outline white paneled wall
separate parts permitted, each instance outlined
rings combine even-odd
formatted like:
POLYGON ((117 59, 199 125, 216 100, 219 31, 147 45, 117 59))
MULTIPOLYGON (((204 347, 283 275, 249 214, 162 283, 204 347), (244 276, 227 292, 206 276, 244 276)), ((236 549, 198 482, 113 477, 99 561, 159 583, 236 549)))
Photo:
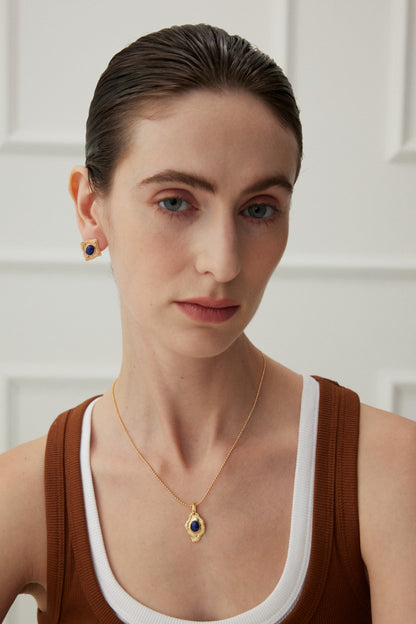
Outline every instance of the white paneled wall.
POLYGON ((409 161, 415 161, 416 157, 416 43, 415 39, 416 19, 416 6, 414 0, 396 0, 390 15, 391 30, 390 53, 390 115, 388 131, 388 155, 392 161, 404 162, 409 161))
POLYGON ((71 406, 75 399, 79 404, 87 397, 96 395, 104 392, 112 382, 114 375, 112 370, 103 370, 97 365, 94 370, 84 369, 80 366, 68 369, 33 367, 22 366, 16 369, 5 369, 1 372, 2 402, 3 412, 6 416, 2 422, 4 438, 7 442, 7 448, 42 436, 48 429, 57 414, 71 406))
POLYGON ((72 0, 66 3, 53 0, 2 0, 3 52, 2 56, 4 79, 8 93, 3 105, 3 144, 9 151, 62 152, 82 151, 85 118, 94 85, 112 55, 142 34, 177 23, 198 22, 214 23, 248 37, 277 58, 284 64, 286 59, 288 0, 258 0, 255 9, 246 14, 238 0, 230 0, 226 3, 218 0, 202 3, 186 0, 173 3, 159 1, 150 6, 128 0, 119 0, 116 6, 108 0, 72 0))
MULTIPOLYGON (((269 286, 258 314, 248 329, 249 336, 270 355, 297 370, 329 376, 359 391, 363 400, 416 419, 416 209, 416 0, 352 0, 344 3, 327 0, 257 0, 256 4, 239 0, 200 2, 193 0, 138 2, 134 0, 0 0, 0 161, 1 183, 0 224, 0 450, 44 433, 57 413, 87 397, 102 392, 117 373, 120 360, 120 334, 116 294, 107 258, 84 264, 79 251, 79 239, 66 186, 70 167, 83 161, 82 140, 88 106, 97 78, 114 52, 145 32, 176 23, 208 21, 245 36, 276 58, 289 74, 300 104, 305 134, 305 159, 293 201, 291 238, 285 258, 269 286)), ((6 620, 10 624, 35 622, 33 599, 19 599, 6 620)))

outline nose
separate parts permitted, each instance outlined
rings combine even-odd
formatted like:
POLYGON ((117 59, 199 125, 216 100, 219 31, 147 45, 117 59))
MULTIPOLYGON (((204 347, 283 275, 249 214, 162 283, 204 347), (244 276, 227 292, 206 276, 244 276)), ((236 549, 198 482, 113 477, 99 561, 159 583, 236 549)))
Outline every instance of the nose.
POLYGON ((224 283, 232 281, 240 272, 240 256, 239 241, 237 227, 234 216, 229 214, 217 214, 211 218, 210 223, 205 223, 200 234, 199 247, 196 260, 196 269, 201 274, 211 274, 214 279, 218 282, 224 283))

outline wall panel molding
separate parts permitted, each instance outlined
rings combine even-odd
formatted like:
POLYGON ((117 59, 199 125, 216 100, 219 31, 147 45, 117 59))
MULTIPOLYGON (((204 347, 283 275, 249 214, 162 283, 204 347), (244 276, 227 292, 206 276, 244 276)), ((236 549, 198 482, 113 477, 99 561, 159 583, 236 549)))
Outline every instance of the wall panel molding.
MULTIPOLYGON (((71 383, 75 389, 77 384, 90 383, 98 387, 107 387, 117 374, 115 370, 95 364, 87 368, 84 363, 80 365, 75 364, 65 367, 57 366, 51 363, 50 365, 45 364, 37 365, 14 365, 0 364, 0 454, 17 443, 14 433, 18 427, 19 415, 16 410, 16 397, 25 384, 31 383, 54 386, 71 383)), ((64 409, 71 406, 67 404, 64 409)))
MULTIPOLYGON (((42 130, 35 127, 27 128, 20 122, 17 115, 19 100, 19 58, 22 42, 19 28, 22 3, 17 0, 0 0, 0 38, 1 42, 0 67, 0 77, 3 96, 0 103, 0 152, 15 153, 57 155, 73 155, 78 156, 83 154, 84 138, 65 131, 64 127, 47 136, 42 130)), ((290 73, 291 18, 293 6, 290 0, 277 0, 270 3, 271 43, 270 53, 283 68, 286 72, 290 73)))
MULTIPOLYGON (((416 279, 416 258, 381 256, 363 256, 309 255, 293 255, 285 256, 277 269, 277 274, 287 277, 301 277, 305 276, 328 277, 351 277, 355 276, 368 279, 376 278, 409 279, 416 279)), ((7 271, 18 270, 30 272, 47 270, 52 271, 65 269, 75 272, 96 271, 110 273, 110 264, 108 253, 95 261, 93 267, 82 260, 81 253, 62 252, 58 250, 25 249, 15 250, 0 250, 0 271, 7 271)))
POLYGON ((388 140, 387 153, 388 159, 393 162, 416 161, 416 114, 414 96, 416 89, 416 10, 414 0, 391 0, 391 21, 390 62, 389 105, 388 140))
MULTIPOLYGON (((410 392, 416 397, 416 370, 394 370, 392 371, 384 371, 379 374, 377 385, 378 389, 377 393, 378 399, 378 405, 383 409, 396 413, 400 413, 400 394, 410 392)), ((412 414, 401 414, 416 421, 416 402, 412 414)))
POLYGON ((11 5, 10 0, 0 0, 0 150, 5 145, 12 121, 10 118, 11 108, 10 84, 9 83, 12 72, 9 46, 13 35, 8 31, 11 27, 10 15, 11 5))
POLYGON ((283 258, 277 270, 278 274, 287 277, 349 278, 354 277, 368 279, 404 279, 416 279, 416 258, 397 258, 386 256, 340 256, 327 254, 329 255, 289 255, 283 258))
POLYGON ((292 48, 293 42, 292 34, 293 30, 293 14, 294 6, 292 0, 276 0, 271 3, 272 11, 271 20, 274 24, 273 30, 273 42, 270 51, 270 55, 289 77, 292 72, 293 52, 292 48))
POLYGON ((0 37, 2 44, 0 63, 1 67, 0 72, 3 97, 0 106, 0 151, 9 153, 42 154, 50 154, 55 155, 64 154, 77 155, 83 151, 83 141, 82 137, 67 136, 63 133, 52 138, 45 138, 40 132, 32 131, 20 127, 16 115, 19 94, 18 81, 19 29, 19 13, 20 5, 18 0, 0 0, 0 37))

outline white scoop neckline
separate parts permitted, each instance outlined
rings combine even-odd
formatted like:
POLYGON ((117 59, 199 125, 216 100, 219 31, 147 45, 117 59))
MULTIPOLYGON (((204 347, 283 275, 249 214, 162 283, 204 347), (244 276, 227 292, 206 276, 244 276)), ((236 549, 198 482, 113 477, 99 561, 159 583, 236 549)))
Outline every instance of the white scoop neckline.
POLYGON ((278 624, 283 621, 294 607, 300 596, 308 568, 311 550, 312 532, 314 479, 319 402, 319 383, 311 377, 304 374, 299 427, 298 443, 288 552, 283 572, 276 586, 266 599, 251 609, 235 616, 221 620, 213 620, 206 622, 180 619, 165 615, 147 607, 128 594, 114 577, 107 556, 101 529, 95 496, 90 464, 90 450, 91 416, 94 404, 98 399, 89 404, 84 414, 82 428, 80 458, 84 501, 89 540, 95 573, 103 596, 120 620, 127 624, 278 624))

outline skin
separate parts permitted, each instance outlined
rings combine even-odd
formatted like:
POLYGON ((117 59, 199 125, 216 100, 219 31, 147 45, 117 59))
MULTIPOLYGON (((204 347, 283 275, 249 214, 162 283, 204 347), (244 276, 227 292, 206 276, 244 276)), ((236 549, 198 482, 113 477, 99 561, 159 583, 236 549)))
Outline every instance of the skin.
MULTIPOLYGON (((104 197, 90 189, 86 169, 77 166, 71 174, 70 187, 83 240, 97 238, 102 250, 108 245, 120 297, 123 338, 123 360, 116 390, 119 409, 132 436, 158 473, 184 501, 200 501, 235 438, 253 400, 261 370, 261 356, 243 332, 256 310, 269 278, 282 257, 287 242, 291 191, 297 172, 297 149, 294 137, 259 100, 244 92, 215 93, 198 91, 159 106, 147 119, 137 119, 128 151, 117 165, 110 193, 104 197), (234 299, 238 311, 224 323, 201 323, 186 316, 176 302, 200 296, 234 299)), ((213 489, 199 510, 213 529, 195 547, 182 527, 189 512, 170 497, 132 451, 116 419, 109 391, 95 406, 92 421, 91 463, 102 529, 111 566, 120 583, 132 596, 162 613, 186 619, 220 619, 238 614, 258 604, 272 591, 282 573, 287 553, 302 381, 300 376, 269 359, 261 396, 249 426, 213 489), (241 548, 241 543, 250 543, 251 549, 241 548)), ((414 623, 416 563, 407 553, 416 552, 415 423, 363 405, 359 455, 359 496, 362 551, 369 575, 375 624, 414 623)), ((0 459, 0 548, 4 556, 0 573, 0 614, 4 614, 19 591, 34 594, 41 609, 46 607, 46 535, 43 502, 43 462, 44 438, 13 450, 0 459)))

